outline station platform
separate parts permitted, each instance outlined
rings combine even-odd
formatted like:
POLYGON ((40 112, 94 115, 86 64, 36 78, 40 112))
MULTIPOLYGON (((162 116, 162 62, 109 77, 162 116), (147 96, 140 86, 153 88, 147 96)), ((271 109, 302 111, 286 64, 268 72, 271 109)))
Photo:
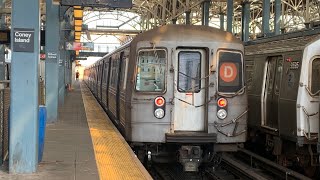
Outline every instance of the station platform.
POLYGON ((152 179, 148 172, 136 157, 132 150, 118 131, 86 86, 80 82, 77 82, 73 90, 67 93, 64 105, 59 107, 59 121, 53 124, 48 124, 46 130, 46 135, 44 152, 42 161, 39 165, 37 172, 32 174, 8 174, 8 169, 5 165, 0 172, 0 179, 25 180, 92 180, 99 179, 103 180, 124 179, 152 179))

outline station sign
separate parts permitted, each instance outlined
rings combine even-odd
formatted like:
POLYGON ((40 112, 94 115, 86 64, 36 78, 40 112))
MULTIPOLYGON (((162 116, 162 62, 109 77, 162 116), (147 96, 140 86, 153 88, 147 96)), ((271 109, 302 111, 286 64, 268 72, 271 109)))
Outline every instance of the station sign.
POLYGON ((13 31, 13 51, 16 52, 34 52, 34 29, 18 28, 14 28, 13 31))
POLYGON ((93 51, 94 49, 94 44, 91 42, 66 42, 65 49, 68 50, 82 50, 93 51))

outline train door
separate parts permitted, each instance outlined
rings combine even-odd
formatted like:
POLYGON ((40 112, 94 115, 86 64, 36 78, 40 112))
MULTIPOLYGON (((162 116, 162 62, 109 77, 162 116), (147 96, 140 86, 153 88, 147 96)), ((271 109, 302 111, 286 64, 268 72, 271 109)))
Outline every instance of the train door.
POLYGON ((104 92, 106 96, 106 103, 105 105, 106 109, 109 109, 109 96, 108 98, 109 92, 109 84, 110 70, 111 56, 110 58, 105 60, 105 79, 106 87, 106 91, 104 92))
POLYGON ((278 115, 280 91, 281 80, 282 74, 283 64, 283 60, 282 56, 273 56, 267 58, 267 63, 266 61, 265 69, 264 90, 262 91, 263 95, 262 107, 263 117, 262 126, 273 129, 274 130, 278 130, 279 125, 278 122, 278 115))
POLYGON ((102 87, 103 83, 102 83, 104 79, 104 61, 102 61, 100 65, 100 91, 99 96, 100 102, 104 102, 102 100, 102 87))
POLYGON ((204 50, 200 49, 178 49, 176 55, 175 69, 174 88, 174 131, 205 131, 205 80, 203 77, 205 77, 206 54, 204 50))
POLYGON ((118 64, 118 72, 117 77, 118 75, 117 79, 118 83, 117 84, 116 102, 116 116, 119 121, 120 121, 120 89, 121 83, 120 83, 122 68, 122 60, 124 52, 121 52, 120 57, 118 64))

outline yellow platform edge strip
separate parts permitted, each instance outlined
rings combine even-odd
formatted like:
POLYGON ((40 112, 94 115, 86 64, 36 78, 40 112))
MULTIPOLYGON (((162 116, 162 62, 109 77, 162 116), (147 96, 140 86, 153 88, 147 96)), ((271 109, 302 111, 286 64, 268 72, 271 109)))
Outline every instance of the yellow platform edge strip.
POLYGON ((85 84, 81 83, 81 92, 85 109, 88 124, 92 141, 96 162, 98 168, 100 180, 104 180, 108 179, 112 180, 117 179, 138 179, 153 179, 135 155, 130 147, 115 126, 111 122, 106 114, 103 110, 100 105, 93 96, 85 84))

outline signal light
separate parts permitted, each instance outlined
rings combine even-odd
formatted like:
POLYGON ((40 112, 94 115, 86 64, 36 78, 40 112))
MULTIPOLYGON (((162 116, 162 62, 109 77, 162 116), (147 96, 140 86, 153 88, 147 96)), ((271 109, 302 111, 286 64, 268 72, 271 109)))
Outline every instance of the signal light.
POLYGON ((219 99, 218 99, 217 103, 219 107, 221 107, 222 108, 227 106, 227 100, 225 98, 221 98, 219 99))
POLYGON ((157 97, 155 100, 155 105, 160 107, 164 105, 165 101, 163 97, 157 97))

